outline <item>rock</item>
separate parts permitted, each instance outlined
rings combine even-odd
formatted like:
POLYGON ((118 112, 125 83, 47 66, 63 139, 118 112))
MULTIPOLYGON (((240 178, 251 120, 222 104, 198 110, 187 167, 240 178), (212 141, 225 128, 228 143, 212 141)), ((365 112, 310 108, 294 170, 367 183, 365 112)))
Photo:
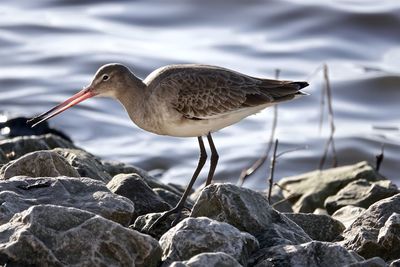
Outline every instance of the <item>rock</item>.
MULTIPOLYGON (((156 239, 160 239, 162 235, 168 231, 171 227, 171 225, 175 219, 177 215, 178 214, 173 214, 168 217, 165 221, 163 221, 155 227, 154 228, 149 230, 150 226, 164 213, 150 213, 148 214, 142 215, 138 217, 135 221, 133 225, 129 226, 132 229, 138 230, 140 232, 148 234, 156 238, 156 239)), ((180 217, 180 220, 182 220, 188 217, 189 217, 190 213, 189 211, 185 210, 183 210, 180 217)))
POLYGON ((120 162, 114 161, 105 160, 101 160, 101 163, 105 171, 112 176, 114 176, 120 174, 137 174, 145 180, 151 179, 155 179, 149 175, 146 171, 138 167, 120 162))
POLYGON ((357 262, 358 263, 353 263, 347 266, 348 267, 386 267, 388 266, 384 260, 382 258, 378 257, 374 257, 369 259, 357 262))
POLYGON ((45 177, 69 176, 70 177, 80 177, 79 173, 62 157, 54 151, 50 151, 38 151, 29 153, 3 166, 0 170, 0 179, 8 179, 15 176, 45 177))
MULTIPOLYGON (((175 207, 178 203, 181 198, 181 195, 183 194, 178 194, 174 192, 167 190, 163 188, 154 188, 153 191, 159 196, 172 207, 175 207)), ((186 207, 190 209, 193 207, 193 202, 189 200, 187 200, 185 206, 186 207)))
POLYGON ((234 227, 226 223, 220 222, 204 217, 198 218, 187 218, 182 221, 172 228, 162 236, 159 242, 163 250, 163 254, 162 258, 166 266, 174 261, 180 261, 187 260, 196 255, 205 252, 223 252, 231 256, 245 266, 251 253, 258 248, 258 241, 251 235, 240 231, 234 227))
POLYGON ((103 183, 89 178, 71 178, 67 177, 45 178, 14 177, 8 180, 0 181, 0 203, 3 203, 0 207, 0 224, 8 222, 13 215, 26 209, 34 205, 46 204, 50 204, 69 207, 75 207, 80 209, 89 211, 124 225, 129 225, 134 209, 133 203, 127 198, 111 193, 103 183))
POLYGON ((297 176, 290 177, 281 179, 278 183, 280 188, 285 188, 282 193, 286 199, 290 198, 294 212, 312 213, 317 208, 324 208, 324 202, 326 198, 337 193, 342 188, 355 180, 364 179, 368 181, 375 181, 385 179, 366 162, 361 162, 354 165, 345 166, 321 171, 318 170, 297 176))
POLYGON ((330 215, 334 213, 334 212, 342 207, 350 205, 365 208, 367 208, 374 203, 382 199, 387 198, 396 194, 400 192, 395 184, 388 180, 383 180, 375 182, 370 182, 364 179, 360 179, 350 183, 339 191, 336 195, 328 197, 325 201, 325 207, 330 215))
POLYGON ((87 177, 107 183, 113 178, 106 172, 104 167, 101 163, 99 159, 95 156, 85 151, 77 149, 66 149, 58 148, 53 150, 54 151, 66 159, 68 163, 72 166, 77 170, 81 177, 87 177))
POLYGON ((305 266, 318 267, 322 266, 331 267, 336 267, 348 266, 349 264, 356 263, 361 260, 363 260, 363 258, 353 252, 348 251, 343 247, 333 243, 317 241, 313 241, 304 244, 296 245, 284 245, 276 246, 263 250, 264 255, 262 257, 258 258, 254 265, 255 267, 272 266, 305 266))
POLYGON ((366 258, 380 257, 387 261, 399 258, 393 255, 392 251, 397 250, 393 247, 387 246, 391 242, 385 243, 382 242, 387 238, 383 238, 385 232, 388 233, 388 240, 393 240, 392 237, 393 233, 396 232, 396 220, 388 220, 395 213, 400 213, 400 194, 398 194, 389 198, 381 200, 372 205, 353 222, 351 226, 344 231, 343 235, 344 239, 341 243, 347 248, 355 251, 366 258), (381 235, 381 244, 378 239, 381 235), (385 231, 391 229, 387 232, 385 231))
POLYGON ((221 252, 216 252, 214 253, 202 253, 197 255, 193 257, 187 261, 176 261, 172 263, 169 267, 205 267, 203 266, 212 267, 242 267, 242 265, 237 262, 233 257, 225 253, 221 252))
POLYGON ((341 208, 336 211, 335 212, 332 216, 332 218, 337 220, 343 223, 346 228, 348 228, 362 213, 366 210, 365 208, 357 207, 349 205, 341 208))
POLYGON ((284 215, 293 221, 301 227, 313 240, 324 241, 333 241, 345 230, 345 226, 339 221, 334 219, 327 215, 322 215, 299 213, 284 213, 284 215))
MULTIPOLYGON (((285 198, 283 194, 283 190, 275 186, 272 188, 271 195, 271 199, 272 207, 277 210, 281 212, 288 212, 292 213, 293 211, 291 203, 287 200, 285 198)), ((264 195, 267 199, 268 197, 268 190, 261 193, 264 195)))
POLYGON ((299 244, 311 241, 311 238, 296 224, 285 216, 275 210, 268 204, 268 200, 261 194, 252 190, 235 186, 231 184, 220 184, 216 183, 208 186, 204 189, 193 207, 191 215, 193 217, 205 216, 215 220, 228 223, 243 231, 247 232, 255 236, 262 246, 271 246, 283 244, 299 244))
POLYGON ((6 155, 2 149, 0 147, 0 167, 3 163, 4 164, 8 162, 8 159, 6 155))
POLYGON ((141 177, 136 174, 120 174, 113 177, 113 178, 107 185, 111 192, 125 197, 129 199, 134 203, 135 211, 132 220, 136 220, 138 216, 150 213, 160 212, 169 210, 171 207, 147 185, 141 177))
POLYGON ((58 136, 51 134, 45 134, 47 135, 35 136, 25 136, 12 138, 10 139, 0 140, 0 149, 8 156, 8 160, 16 159, 28 153, 36 151, 45 150, 50 150, 56 148, 70 148, 75 149, 76 147, 70 142, 58 136))
POLYGON ((391 262, 389 267, 400 267, 400 257, 399 259, 392 261, 391 262))
POLYGON ((144 266, 158 266, 161 256, 161 250, 157 241, 149 236, 124 227, 119 224, 89 212, 74 208, 49 205, 38 205, 16 214, 9 222, 0 226, 0 262, 12 266, 144 266))
POLYGON ((314 210, 313 214, 320 215, 329 215, 327 211, 324 209, 318 208, 314 210))
POLYGON ((400 255, 400 214, 394 212, 388 219, 383 227, 379 230, 378 239, 378 243, 384 248, 385 254, 384 258, 389 259, 397 259, 400 255))

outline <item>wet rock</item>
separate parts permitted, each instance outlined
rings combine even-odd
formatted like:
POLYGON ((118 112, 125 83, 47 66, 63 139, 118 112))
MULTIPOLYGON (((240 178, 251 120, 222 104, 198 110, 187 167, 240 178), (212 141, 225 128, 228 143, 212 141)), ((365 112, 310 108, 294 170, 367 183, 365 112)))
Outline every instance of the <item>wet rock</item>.
POLYGON ((106 172, 104 167, 101 163, 99 159, 95 156, 85 151, 77 149, 66 149, 59 148, 52 150, 54 151, 66 159, 69 164, 75 168, 81 177, 87 177, 107 183, 113 178, 106 172))
POLYGON ((215 220, 228 223, 243 231, 247 232, 255 236, 259 241, 261 246, 272 246, 282 244, 299 244, 311 241, 311 239, 299 226, 282 214, 275 210, 268 204, 268 200, 261 194, 252 190, 235 186, 231 184, 213 184, 204 188, 192 210, 191 216, 196 217, 205 216, 215 220))
POLYGON ((395 259, 400 256, 400 213, 393 213, 388 219, 383 227, 379 230, 378 239, 378 243, 383 247, 385 252, 384 258, 389 259, 395 259))
POLYGON ((389 267, 400 267, 400 257, 399 259, 392 261, 391 262, 389 267))
POLYGON ((136 174, 120 174, 113 177, 113 178, 107 185, 111 192, 125 197, 129 199, 134 203, 135 211, 132 220, 135 220, 138 216, 150 213, 160 212, 165 211, 170 209, 171 207, 148 186, 141 177, 136 174))
POLYGON ((328 197, 325 201, 325 206, 329 214, 331 214, 342 207, 350 205, 365 208, 367 208, 374 203, 382 199, 387 198, 396 194, 400 192, 395 184, 388 180, 383 180, 374 182, 370 182, 364 179, 360 179, 350 183, 339 191, 336 195, 328 197))
POLYGON ((353 263, 347 266, 348 267, 386 267, 388 266, 384 260, 382 258, 378 257, 372 257, 374 258, 364 260, 362 261, 356 262, 358 263, 353 263))
POLYGON ((50 151, 38 151, 29 153, 3 166, 0 170, 0 179, 8 179, 15 176, 45 177, 54 177, 61 176, 76 177, 80 177, 79 173, 62 157, 54 151, 50 151))
MULTIPOLYGON (((178 214, 173 214, 171 215, 165 220, 161 222, 155 227, 153 229, 149 229, 150 227, 163 213, 151 213, 143 215, 142 215, 138 217, 135 221, 133 225, 129 226, 132 229, 138 230, 140 232, 148 234, 156 238, 156 239, 160 239, 162 235, 168 231, 171 227, 171 225, 176 218, 178 214)), ((180 221, 190 216, 190 212, 186 210, 183 210, 180 216, 180 221)))
POLYGON ((337 220, 343 223, 346 228, 348 228, 362 213, 366 210, 365 208, 357 207, 349 205, 341 208, 336 211, 332 216, 332 218, 337 220))
POLYGON ((299 213, 284 213, 284 215, 293 221, 301 227, 313 240, 322 241, 333 241, 345 230, 345 226, 341 222, 334 219, 327 215, 322 215, 299 213))
POLYGON ((352 165, 320 171, 319 170, 296 176, 281 179, 278 183, 280 188, 284 188, 286 189, 281 191, 285 198, 289 198, 292 204, 292 208, 296 212, 312 213, 317 208, 324 208, 324 202, 326 198, 337 193, 341 189, 348 184, 356 180, 363 179, 370 181, 375 181, 385 179, 366 162, 361 162, 354 165, 352 165))
POLYGON ((347 250, 341 246, 333 243, 317 241, 313 241, 308 243, 297 245, 282 245, 269 248, 262 251, 264 255, 256 260, 254 267, 273 266, 316 266, 337 267, 348 266, 349 264, 356 263, 361 260, 363 260, 363 258, 353 252, 347 250))
POLYGON ((203 266, 212 267, 242 267, 242 265, 237 262, 233 257, 225 253, 221 252, 217 252, 213 253, 202 253, 195 256, 190 259, 191 260, 185 261, 177 261, 172 263, 169 267, 205 267, 203 266))
POLYGON ((0 132, 2 132, 2 129, 7 128, 7 134, 4 135, 8 138, 11 138, 19 136, 26 136, 37 135, 52 134, 60 137, 70 142, 73 142, 68 135, 59 130, 49 127, 47 120, 33 127, 27 122, 30 118, 22 117, 15 117, 13 118, 7 118, 7 120, 3 122, 0 122, 0 132))
POLYGON ((0 226, 0 262, 13 266, 144 266, 157 266, 161 257, 161 250, 157 241, 149 236, 124 227, 119 224, 106 219, 93 213, 78 209, 51 205, 38 205, 16 214, 9 222, 0 226))
POLYGON ((392 252, 395 248, 389 246, 390 242, 384 243, 385 238, 383 238, 385 232, 385 228, 390 229, 388 233, 388 240, 392 240, 392 233, 396 231, 396 220, 388 220, 395 213, 400 213, 400 194, 398 194, 389 198, 381 200, 371 206, 360 216, 353 222, 351 226, 344 231, 343 235, 344 239, 341 243, 347 248, 355 251, 366 258, 371 258, 377 256, 382 258, 387 261, 399 258, 393 256, 392 252), (381 235, 380 244, 378 239, 381 235), (393 228, 389 227, 393 224, 393 228))
POLYGON ((204 217, 198 218, 187 218, 182 221, 163 235, 159 241, 163 250, 163 254, 162 258, 166 266, 174 261, 179 261, 188 260, 198 254, 205 252, 223 252, 231 256, 242 264, 246 265, 249 257, 252 252, 258 248, 258 241, 251 235, 240 231, 234 227, 226 223, 220 222, 204 217))
POLYGON ((25 136, 12 138, 10 139, 0 140, 0 149, 8 156, 8 160, 16 159, 28 153, 36 151, 45 150, 50 150, 56 148, 70 148, 75 149, 76 147, 70 142, 58 136, 51 134, 45 134, 47 135, 35 136, 25 136))
POLYGON ((0 207, 0 224, 5 223, 15 214, 29 208, 34 205, 46 204, 50 204, 69 207, 75 207, 80 209, 89 211, 124 225, 129 225, 134 209, 133 203, 128 199, 110 192, 104 183, 88 178, 71 178, 67 177, 47 178, 14 177, 8 180, 0 181, 0 203, 3 203, 0 207))

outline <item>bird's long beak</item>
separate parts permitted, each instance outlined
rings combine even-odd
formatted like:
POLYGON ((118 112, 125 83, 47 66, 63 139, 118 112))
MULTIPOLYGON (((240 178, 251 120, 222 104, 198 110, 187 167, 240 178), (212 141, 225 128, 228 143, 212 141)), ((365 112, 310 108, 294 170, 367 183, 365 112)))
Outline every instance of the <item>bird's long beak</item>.
POLYGON ((91 89, 90 91, 90 87, 87 87, 85 88, 68 99, 60 104, 54 107, 48 111, 37 116, 27 121, 27 123, 31 124, 31 128, 55 116, 73 106, 83 101, 96 95, 91 89))

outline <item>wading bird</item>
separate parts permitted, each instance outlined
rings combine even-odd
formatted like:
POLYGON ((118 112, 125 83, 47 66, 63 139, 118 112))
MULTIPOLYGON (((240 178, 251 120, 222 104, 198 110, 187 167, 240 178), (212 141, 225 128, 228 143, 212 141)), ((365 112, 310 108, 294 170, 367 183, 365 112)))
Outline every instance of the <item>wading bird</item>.
POLYGON ((153 223, 150 229, 173 213, 178 213, 173 225, 179 220, 179 216, 193 185, 206 161, 207 156, 202 137, 206 135, 211 151, 210 168, 208 174, 206 185, 211 183, 219 157, 212 138, 211 133, 238 122, 248 116, 256 113, 267 107, 284 101, 291 100, 305 93, 298 91, 307 86, 308 82, 295 82, 256 78, 224 68, 214 66, 193 64, 171 65, 160 68, 154 71, 146 78, 142 80, 136 76, 124 65, 115 63, 102 66, 97 72, 89 85, 75 95, 48 111, 28 121, 34 126, 58 114, 88 98, 96 96, 107 96, 117 99, 124 106, 132 121, 142 129, 156 134, 180 137, 197 137, 200 150, 200 156, 198 165, 189 183, 178 204, 172 209, 166 212, 153 223))

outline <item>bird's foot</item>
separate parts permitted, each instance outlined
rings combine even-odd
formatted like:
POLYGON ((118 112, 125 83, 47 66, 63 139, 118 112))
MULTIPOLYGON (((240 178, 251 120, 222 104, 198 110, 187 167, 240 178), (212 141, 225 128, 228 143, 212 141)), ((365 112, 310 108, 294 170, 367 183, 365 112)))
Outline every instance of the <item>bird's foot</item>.
POLYGON ((180 220, 182 214, 182 210, 186 207, 175 206, 177 207, 172 208, 172 209, 165 212, 151 224, 147 231, 149 232, 162 222, 167 220, 169 216, 173 215, 171 214, 176 214, 176 216, 174 220, 172 221, 171 226, 172 227, 176 225, 180 220))

